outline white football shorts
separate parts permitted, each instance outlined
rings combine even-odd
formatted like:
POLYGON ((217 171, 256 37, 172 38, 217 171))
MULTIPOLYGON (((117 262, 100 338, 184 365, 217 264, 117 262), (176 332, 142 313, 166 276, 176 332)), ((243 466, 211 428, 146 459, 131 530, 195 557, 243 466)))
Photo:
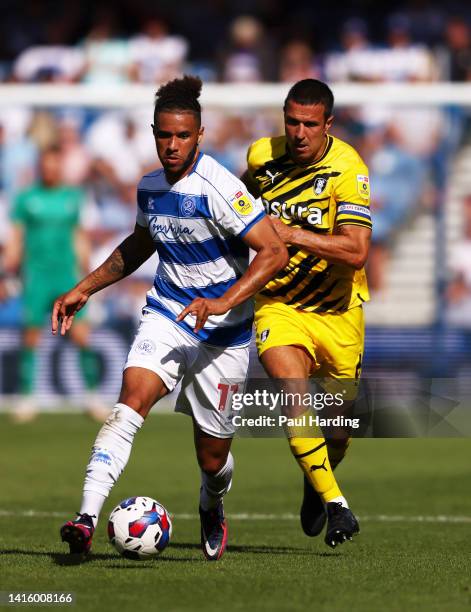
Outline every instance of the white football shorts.
POLYGON ((181 379, 181 389, 176 401, 176 411, 192 416, 202 431, 218 438, 231 438, 235 429, 231 421, 232 410, 231 399, 233 394, 243 392, 249 364, 249 347, 221 347, 211 346, 197 340, 164 316, 150 311, 144 311, 124 368, 133 367, 146 368, 156 373, 162 380, 170 393, 181 379))

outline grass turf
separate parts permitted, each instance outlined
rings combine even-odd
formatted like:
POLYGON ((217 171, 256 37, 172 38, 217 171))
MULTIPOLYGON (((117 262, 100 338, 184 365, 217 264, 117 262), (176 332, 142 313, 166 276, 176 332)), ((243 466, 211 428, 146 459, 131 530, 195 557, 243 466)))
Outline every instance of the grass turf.
MULTIPOLYGON (((66 546, 58 540, 58 527, 78 509, 84 469, 97 426, 78 415, 42 415, 34 424, 12 426, 4 415, 0 417, 0 473, 3 479, 0 500, 0 590, 76 592, 76 611, 155 609, 165 611, 300 610, 469 610, 471 602, 470 522, 421 522, 405 520, 419 515, 471 517, 471 500, 467 486, 471 439, 355 440, 337 475, 354 511, 360 516, 361 536, 333 551, 319 538, 308 539, 302 534, 297 518, 229 520, 229 548, 219 563, 206 563, 199 548, 199 522, 196 518, 199 474, 193 455, 191 421, 179 415, 161 415, 150 418, 138 436, 129 465, 108 500, 94 540, 93 554, 87 562, 71 566, 66 546), (195 519, 175 518, 173 542, 158 560, 142 562, 121 559, 106 540, 106 516, 121 499, 138 494, 156 497, 175 515, 192 514, 195 519), (27 509, 46 514, 28 517, 9 515, 27 509), (383 514, 397 519, 377 520, 383 514), (49 516, 53 511, 64 516, 49 516)), ((233 449, 236 460, 235 484, 226 501, 227 514, 298 514, 303 479, 283 439, 235 439, 233 449)))

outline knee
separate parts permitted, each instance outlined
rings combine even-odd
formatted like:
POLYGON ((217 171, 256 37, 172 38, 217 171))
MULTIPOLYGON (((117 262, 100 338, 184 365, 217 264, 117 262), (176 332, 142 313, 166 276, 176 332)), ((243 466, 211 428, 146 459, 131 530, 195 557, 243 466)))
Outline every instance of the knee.
POLYGON ((135 392, 131 390, 123 390, 120 395, 119 399, 119 403, 122 403, 136 411, 139 414, 145 418, 152 406, 147 399, 143 395, 138 392, 135 392))
POLYGON ((137 412, 144 418, 146 417, 155 403, 160 399, 167 394, 167 390, 162 380, 155 374, 149 370, 131 367, 124 371, 122 386, 118 402, 125 404, 137 412))
POLYGON ((209 475, 214 475, 221 471, 226 463, 227 457, 220 454, 215 454, 207 452, 198 452, 198 463, 202 471, 203 471, 209 475))

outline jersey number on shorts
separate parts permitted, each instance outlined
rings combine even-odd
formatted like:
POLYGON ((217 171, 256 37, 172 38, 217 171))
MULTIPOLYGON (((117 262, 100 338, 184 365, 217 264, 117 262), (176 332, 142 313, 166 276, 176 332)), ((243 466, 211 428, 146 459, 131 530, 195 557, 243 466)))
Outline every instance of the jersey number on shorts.
POLYGON ((217 388, 221 391, 221 395, 218 408, 219 411, 224 411, 228 407, 230 408, 232 401, 232 397, 234 393, 237 393, 238 389, 238 384, 233 384, 229 385, 229 384, 220 383, 217 388))

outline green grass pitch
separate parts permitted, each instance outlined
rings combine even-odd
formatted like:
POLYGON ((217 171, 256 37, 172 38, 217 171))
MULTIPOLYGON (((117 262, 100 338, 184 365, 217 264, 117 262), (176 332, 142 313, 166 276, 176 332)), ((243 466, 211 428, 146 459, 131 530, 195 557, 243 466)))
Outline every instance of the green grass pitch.
POLYGON ((469 610, 471 606, 471 497, 469 491, 471 439, 355 440, 338 473, 339 481, 355 512, 360 516, 361 536, 333 551, 319 538, 308 539, 301 531, 297 517, 301 494, 302 476, 283 439, 236 439, 233 448, 236 464, 234 483, 225 503, 229 521, 229 547, 219 563, 206 563, 199 547, 199 522, 196 517, 200 475, 193 455, 191 421, 179 415, 152 416, 139 434, 127 469, 107 502, 95 538, 92 556, 83 564, 71 566, 57 532, 61 524, 78 509, 84 469, 97 426, 80 415, 43 415, 32 425, 12 426, 5 415, 0 416, 0 590, 43 591, 73 591, 77 597, 76 610, 234 611, 377 610, 415 611, 469 610), (170 545, 158 560, 141 562, 120 558, 106 539, 106 518, 116 503, 131 495, 148 495, 160 500, 174 516, 174 534, 170 545))

